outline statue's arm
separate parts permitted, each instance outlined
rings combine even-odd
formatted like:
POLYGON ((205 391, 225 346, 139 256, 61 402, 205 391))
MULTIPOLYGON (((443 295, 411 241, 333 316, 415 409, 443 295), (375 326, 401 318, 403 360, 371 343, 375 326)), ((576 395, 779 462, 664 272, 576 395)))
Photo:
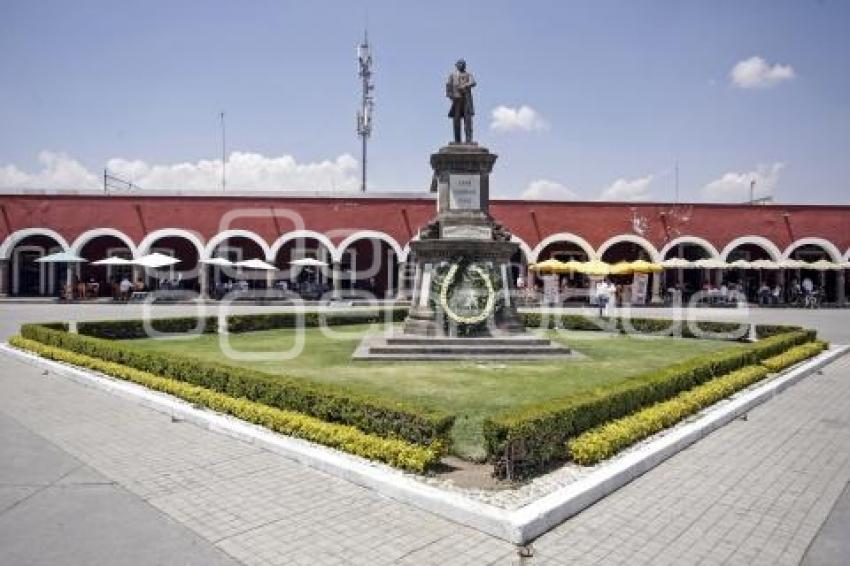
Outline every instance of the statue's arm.
POLYGON ((477 84, 473 75, 470 72, 469 77, 469 81, 467 86, 471 89, 471 88, 476 86, 477 84))

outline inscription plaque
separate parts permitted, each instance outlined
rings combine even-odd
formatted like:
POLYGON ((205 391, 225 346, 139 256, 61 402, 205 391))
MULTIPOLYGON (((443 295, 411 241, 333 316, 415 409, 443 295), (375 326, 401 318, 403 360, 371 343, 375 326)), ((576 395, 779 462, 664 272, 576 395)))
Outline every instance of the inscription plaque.
POLYGON ((481 205, 480 194, 480 175, 476 174, 449 174, 449 207, 453 210, 479 210, 481 205))
POLYGON ((490 240, 492 237, 492 229, 488 226, 466 225, 447 225, 442 227, 442 237, 450 239, 471 239, 490 240))

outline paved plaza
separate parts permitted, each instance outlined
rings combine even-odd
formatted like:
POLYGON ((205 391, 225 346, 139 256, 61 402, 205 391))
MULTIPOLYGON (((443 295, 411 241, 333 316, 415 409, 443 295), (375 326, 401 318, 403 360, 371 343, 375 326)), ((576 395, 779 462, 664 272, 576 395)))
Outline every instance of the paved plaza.
MULTIPOLYGON (((55 376, 12 358, 0 357, 0 564, 513 564, 521 561, 512 545, 311 469, 251 445, 180 422, 146 408, 55 376)), ((848 550, 844 537, 850 521, 850 357, 845 357, 708 437, 536 540, 526 564, 838 564, 848 550)), ((0 334, 5 340, 23 321, 113 318, 139 315, 137 306, 0 304, 0 334)), ((850 311, 753 310, 752 321, 796 323, 819 329, 822 336, 837 343, 850 343, 850 311)), ((196 312, 192 306, 156 307, 163 316, 196 312)), ((699 318, 731 318, 734 312, 705 309, 699 318)), ((639 315, 668 316, 666 309, 644 309, 639 315)), ((239 307, 246 311, 269 310, 265 307, 239 307)))

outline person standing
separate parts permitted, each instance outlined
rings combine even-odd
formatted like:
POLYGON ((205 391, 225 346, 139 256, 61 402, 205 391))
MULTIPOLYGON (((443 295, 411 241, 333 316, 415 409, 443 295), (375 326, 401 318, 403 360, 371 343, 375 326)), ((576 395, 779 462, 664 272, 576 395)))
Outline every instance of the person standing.
POLYGON ((605 278, 597 283, 596 290, 597 301, 599 312, 599 317, 603 317, 603 313, 607 313, 607 308, 610 297, 609 285, 605 278))
POLYGON ((126 276, 125 276, 119 284, 120 298, 122 301, 127 302, 130 296, 130 292, 132 288, 132 284, 126 276))

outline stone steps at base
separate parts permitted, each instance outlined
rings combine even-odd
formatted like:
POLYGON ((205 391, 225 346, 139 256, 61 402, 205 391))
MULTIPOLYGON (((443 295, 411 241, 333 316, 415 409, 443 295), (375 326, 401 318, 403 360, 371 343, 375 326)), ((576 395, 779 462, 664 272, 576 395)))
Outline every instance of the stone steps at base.
POLYGON ((386 342, 387 345, 412 346, 429 345, 438 346, 479 346, 483 345, 492 346, 524 346, 528 347, 547 346, 551 344, 550 340, 542 338, 523 336, 516 337, 497 337, 491 338, 487 337, 483 338, 467 337, 387 337, 386 342))
POLYGON ((506 362, 529 361, 541 361, 570 358, 573 354, 567 353, 554 353, 531 355, 512 354, 508 355, 500 354, 462 354, 458 353, 446 354, 381 354, 355 355, 351 358, 356 361, 360 360, 377 361, 453 361, 462 360, 484 362, 506 362))
POLYGON ((395 354, 402 355, 454 355, 491 357, 496 356, 506 357, 515 356, 528 356, 541 357, 555 355, 570 355, 570 349, 557 345, 546 344, 534 346, 476 345, 432 345, 428 346, 394 345, 378 345, 369 347, 369 355, 376 355, 395 354))

